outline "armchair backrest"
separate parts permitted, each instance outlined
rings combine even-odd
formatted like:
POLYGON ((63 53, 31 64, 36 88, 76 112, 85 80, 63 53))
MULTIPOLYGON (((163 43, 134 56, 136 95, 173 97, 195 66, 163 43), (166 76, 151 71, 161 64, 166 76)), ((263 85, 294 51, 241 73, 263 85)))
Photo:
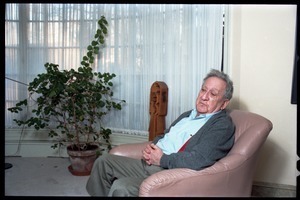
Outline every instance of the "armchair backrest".
POLYGON ((228 175, 228 179, 225 180, 226 187, 219 188, 219 194, 222 194, 226 196, 251 196, 252 187, 254 174, 256 169, 257 160, 258 160, 259 151, 263 145, 273 127, 271 121, 260 115, 246 111, 238 110, 228 110, 229 114, 231 117, 236 127, 235 134, 235 143, 230 151, 227 156, 226 156, 210 167, 206 170, 222 171, 228 175))
POLYGON ((238 110, 228 110, 229 114, 231 117, 236 127, 235 134, 235 143, 229 154, 240 154, 246 157, 251 157, 254 153, 258 151, 265 141, 273 127, 271 121, 267 119, 260 115, 246 111, 238 110))

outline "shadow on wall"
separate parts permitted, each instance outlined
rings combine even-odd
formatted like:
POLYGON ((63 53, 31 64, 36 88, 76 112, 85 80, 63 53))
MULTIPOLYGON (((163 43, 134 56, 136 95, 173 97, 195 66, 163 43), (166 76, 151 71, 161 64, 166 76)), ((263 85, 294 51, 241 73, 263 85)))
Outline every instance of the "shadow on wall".
POLYGON ((271 132, 268 138, 265 143, 262 147, 260 151, 260 153, 257 164, 257 169, 253 179, 256 181, 274 183, 281 183, 282 181, 282 177, 285 170, 288 166, 286 166, 286 165, 288 158, 288 152, 286 152, 279 146, 270 138, 271 132))
POLYGON ((242 102, 239 101, 239 99, 233 97, 230 101, 230 102, 227 108, 230 109, 245 110, 247 110, 247 106, 242 102))
MULTIPOLYGON (((282 149, 271 139, 272 131, 271 131, 267 139, 264 144, 260 149, 256 169, 254 176, 254 181, 267 182, 276 183, 280 183, 281 176, 284 171, 286 162, 288 158, 287 156, 287 152, 286 152, 282 149)), ((253 111, 249 110, 246 104, 240 101, 236 98, 232 98, 230 103, 227 108, 230 109, 234 109, 243 110, 251 112, 253 111)))

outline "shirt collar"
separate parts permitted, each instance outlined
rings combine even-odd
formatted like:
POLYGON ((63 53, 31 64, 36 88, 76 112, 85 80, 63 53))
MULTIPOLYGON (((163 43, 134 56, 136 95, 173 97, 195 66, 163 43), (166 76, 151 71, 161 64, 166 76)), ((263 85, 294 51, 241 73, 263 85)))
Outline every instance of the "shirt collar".
POLYGON ((208 118, 220 112, 221 112, 221 110, 216 112, 204 114, 199 114, 201 115, 197 116, 197 112, 196 108, 194 108, 191 113, 189 117, 191 119, 197 119, 204 118, 208 118))

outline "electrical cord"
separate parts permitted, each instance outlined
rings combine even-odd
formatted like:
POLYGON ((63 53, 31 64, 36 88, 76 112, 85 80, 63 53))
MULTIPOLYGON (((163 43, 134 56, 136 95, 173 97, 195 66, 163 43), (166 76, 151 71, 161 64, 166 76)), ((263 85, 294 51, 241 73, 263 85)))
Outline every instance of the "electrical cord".
MULTIPOLYGON (((16 152, 12 155, 7 155, 10 156, 18 156, 20 152, 21 140, 23 136, 24 132, 25 124, 23 124, 23 125, 20 136, 18 142, 18 146, 16 152)), ((27 84, 5 76, 5 79, 7 79, 14 82, 27 86, 29 86, 29 84, 27 84)), ((63 157, 61 153, 62 149, 61 150, 61 145, 59 145, 58 150, 58 155, 59 153, 58 157, 63 157)), ((9 163, 5 163, 5 169, 11 168, 11 166, 6 164, 10 164, 9 163)), ((25 117, 27 119, 28 110, 28 106, 27 105, 27 109, 25 117)))
MULTIPOLYGON (((16 151, 13 156, 17 156, 18 155, 20 151, 21 139, 23 135, 25 125, 23 125, 20 136, 18 142, 18 146, 16 151)), ((6 77, 5 78, 7 79, 18 83, 21 84, 28 86, 30 85, 27 84, 22 82, 6 77)), ((12 168, 14 166, 10 163, 5 163, 5 170, 8 169, 12 168)), ((25 117, 27 118, 27 113, 25 117)), ((27 108, 28 110, 28 107, 27 108)))

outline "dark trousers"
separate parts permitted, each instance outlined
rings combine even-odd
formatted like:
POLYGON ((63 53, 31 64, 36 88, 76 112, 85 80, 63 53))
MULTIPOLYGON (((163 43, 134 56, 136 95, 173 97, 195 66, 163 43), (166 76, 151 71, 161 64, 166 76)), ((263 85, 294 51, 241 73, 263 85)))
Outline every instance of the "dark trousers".
POLYGON ((131 158, 125 157, 109 154, 102 154, 95 162, 92 171, 87 183, 86 188, 88 193, 92 196, 138 196, 139 192, 139 187, 143 180, 152 174, 164 169, 155 165, 148 166, 143 160, 139 160, 131 158))

